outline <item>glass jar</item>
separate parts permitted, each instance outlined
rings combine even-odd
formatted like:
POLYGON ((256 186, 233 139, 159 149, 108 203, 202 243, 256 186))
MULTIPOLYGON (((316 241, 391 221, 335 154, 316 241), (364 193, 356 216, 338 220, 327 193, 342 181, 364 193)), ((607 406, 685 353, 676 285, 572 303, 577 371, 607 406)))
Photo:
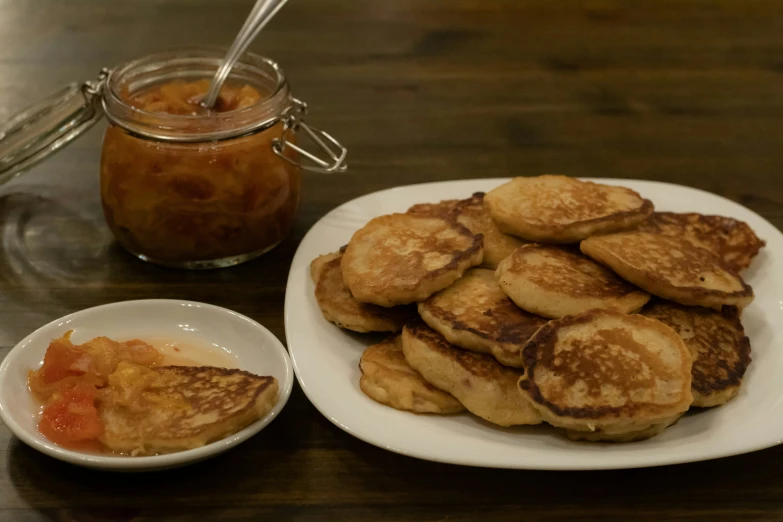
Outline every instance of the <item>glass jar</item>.
POLYGON ((302 168, 319 172, 345 171, 346 150, 331 135, 303 123, 307 105, 293 98, 282 70, 271 60, 248 53, 234 67, 222 91, 233 104, 228 110, 202 110, 190 99, 194 110, 170 110, 169 104, 183 102, 177 96, 193 97, 194 89, 205 92, 224 55, 218 50, 197 49, 154 54, 102 72, 99 81, 71 87, 0 126, 0 182, 33 164, 81 133, 104 114, 109 122, 104 138, 100 166, 100 192, 105 218, 117 241, 129 252, 146 261, 167 266, 196 269, 229 266, 252 259, 274 248, 290 232, 299 207, 302 168), (328 157, 324 160, 297 145, 300 129, 328 157), (57 120, 57 126, 47 125, 48 120, 57 120))

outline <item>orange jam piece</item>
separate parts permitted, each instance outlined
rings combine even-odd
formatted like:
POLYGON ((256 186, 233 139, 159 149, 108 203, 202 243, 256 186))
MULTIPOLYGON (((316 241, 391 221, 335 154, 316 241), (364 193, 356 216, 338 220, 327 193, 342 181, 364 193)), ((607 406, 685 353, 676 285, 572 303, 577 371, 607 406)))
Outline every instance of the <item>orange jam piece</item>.
POLYGON ((97 390, 90 384, 80 383, 72 387, 68 387, 55 394, 54 398, 44 409, 39 424, 39 430, 45 437, 59 445, 66 447, 84 447, 80 444, 89 441, 95 441, 103 433, 104 427, 97 410, 96 405, 97 390))

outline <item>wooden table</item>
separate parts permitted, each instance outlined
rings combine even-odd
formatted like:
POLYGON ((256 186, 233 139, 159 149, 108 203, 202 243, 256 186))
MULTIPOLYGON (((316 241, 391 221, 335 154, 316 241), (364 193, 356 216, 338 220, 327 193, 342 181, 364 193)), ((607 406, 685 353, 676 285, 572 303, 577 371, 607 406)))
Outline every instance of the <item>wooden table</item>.
MULTIPOLYGON (((56 156, 0 190, 0 357, 34 328, 78 309, 121 300, 162 297, 191 299, 220 305, 257 319, 284 340, 282 308, 288 267, 301 236, 319 217, 338 204, 371 191, 413 182, 546 173, 652 179, 694 186, 726 196, 783 226, 783 3, 776 1, 611 1, 292 0, 254 45, 254 49, 281 62, 297 95, 311 104, 312 118, 341 139, 350 149, 350 173, 328 176, 307 175, 302 213, 292 236, 270 255, 238 268, 202 273, 167 270, 136 261, 112 243, 100 210, 96 177, 102 128, 96 128, 56 156)), ((257 520, 534 520, 783 519, 783 446, 740 457, 688 465, 615 472, 529 472, 463 468, 420 461, 385 452, 346 435, 318 413, 297 387, 286 409, 270 428, 225 456, 180 470, 146 475, 107 474, 70 467, 27 448, 0 425, 0 521, 257 520)), ((130 2, 95 0, 0 0, 0 118, 69 81, 93 78, 99 68, 154 51, 197 44, 228 44, 252 4, 249 0, 145 0, 130 2)))

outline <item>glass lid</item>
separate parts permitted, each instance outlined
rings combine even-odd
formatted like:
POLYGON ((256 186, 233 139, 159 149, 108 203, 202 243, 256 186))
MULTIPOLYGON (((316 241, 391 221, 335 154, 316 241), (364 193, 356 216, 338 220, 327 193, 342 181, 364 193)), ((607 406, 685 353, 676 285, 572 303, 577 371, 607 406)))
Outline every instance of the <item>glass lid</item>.
MULTIPOLYGON (((13 116, 7 121, 0 125, 0 185, 6 182, 55 152, 92 127, 102 116, 96 93, 97 84, 86 82, 82 84, 72 83, 13 116)), ((102 71, 98 82, 103 80, 107 71, 102 71)))

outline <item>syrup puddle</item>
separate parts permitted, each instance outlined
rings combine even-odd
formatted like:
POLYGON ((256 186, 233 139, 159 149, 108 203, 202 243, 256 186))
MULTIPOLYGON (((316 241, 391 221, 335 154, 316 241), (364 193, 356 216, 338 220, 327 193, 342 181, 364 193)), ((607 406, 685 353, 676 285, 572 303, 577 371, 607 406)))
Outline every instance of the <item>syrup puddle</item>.
POLYGON ((163 354, 163 365, 184 366, 209 366, 233 369, 238 367, 238 362, 235 356, 223 348, 190 342, 175 341, 169 338, 162 337, 142 338, 163 354))

